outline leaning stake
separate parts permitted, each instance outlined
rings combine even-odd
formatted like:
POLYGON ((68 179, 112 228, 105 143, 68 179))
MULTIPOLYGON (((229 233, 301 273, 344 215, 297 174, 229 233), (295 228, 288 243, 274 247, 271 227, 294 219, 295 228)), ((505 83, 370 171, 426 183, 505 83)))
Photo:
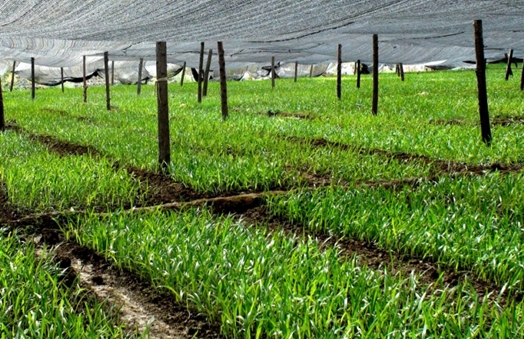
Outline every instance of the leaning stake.
POLYGON ((378 48, 378 35, 374 33, 373 38, 373 88, 372 111, 372 115, 376 115, 378 111, 378 93, 379 87, 378 89, 379 83, 379 68, 378 61, 379 63, 378 48))
POLYGON ((510 74, 512 77, 513 73, 511 67, 511 61, 513 57, 513 49, 510 49, 508 58, 507 59, 507 65, 506 69, 505 80, 508 81, 510 74))
POLYGON ((521 76, 520 89, 521 91, 524 90, 524 63, 523 61, 522 68, 521 76))
POLYGON ((167 172, 170 161, 170 146, 169 123, 168 93, 167 70, 167 55, 166 42, 157 42, 156 49, 156 57, 157 79, 156 85, 157 89, 158 125, 159 164, 159 170, 162 172, 167 172))
POLYGON ((180 82, 180 86, 182 87, 184 83, 184 80, 186 68, 186 62, 184 62, 182 70, 181 80, 180 82))
POLYGON ((399 69, 401 80, 402 81, 406 80, 405 79, 404 74, 404 68, 402 63, 399 64, 399 69))
POLYGON ((10 92, 12 92, 14 84, 15 77, 16 61, 14 61, 13 64, 12 73, 10 74, 12 74, 10 86, 10 92))
POLYGON ((220 40, 217 44, 218 46, 219 68, 220 77, 221 99, 222 116, 223 120, 226 120, 228 116, 227 90, 225 61, 224 54, 223 44, 220 40))
POLYGON ((204 49, 204 42, 201 42, 200 56, 199 60, 198 79, 198 103, 201 103, 202 99, 202 87, 203 69, 204 49))
POLYGON ((210 70, 212 58, 212 49, 209 49, 208 54, 207 63, 206 61, 206 66, 204 74, 204 75, 203 96, 207 96, 207 91, 208 87, 209 77, 210 70))
POLYGON ((342 45, 340 44, 338 44, 338 55, 337 62, 338 60, 337 67, 337 97, 340 101, 341 97, 341 81, 342 61, 342 45))
POLYGON ((140 95, 141 93, 142 75, 143 62, 143 58, 140 58, 139 65, 138 74, 137 91, 137 95, 140 95))
POLYGON ((110 101, 110 87, 109 70, 108 66, 109 62, 108 56, 108 52, 104 52, 104 66, 105 72, 106 92, 106 104, 107 110, 111 110, 110 101))
POLYGON ((294 77, 294 82, 297 82, 298 70, 298 61, 295 62, 294 77))
POLYGON ((476 55, 476 72, 478 88, 478 97, 481 128, 483 142, 489 147, 492 139, 491 135, 489 117, 486 85, 485 66, 486 66, 484 54, 484 49, 482 25, 482 20, 475 20, 474 23, 475 47, 476 55))

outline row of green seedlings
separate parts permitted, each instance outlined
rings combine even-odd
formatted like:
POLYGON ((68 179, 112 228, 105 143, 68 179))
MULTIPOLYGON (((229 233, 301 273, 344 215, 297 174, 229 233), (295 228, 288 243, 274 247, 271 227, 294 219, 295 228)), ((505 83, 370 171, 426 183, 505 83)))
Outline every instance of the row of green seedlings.
POLYGON ((0 235, 0 338, 111 338, 144 338, 147 334, 132 334, 133 330, 124 328, 118 320, 118 310, 105 303, 98 302, 76 283, 68 286, 62 283, 64 273, 53 261, 53 252, 44 248, 38 255, 34 244, 30 242, 24 242, 17 235, 1 230, 0 235))
POLYGON ((214 217, 208 210, 193 210, 179 212, 115 213, 103 217, 96 215, 73 218, 63 228, 66 235, 112 259, 116 265, 135 271, 158 288, 170 291, 176 300, 205 315, 210 322, 220 323, 222 333, 228 338, 263 338, 267 337, 290 338, 402 338, 411 337, 440 338, 512 338, 524 336, 522 304, 510 301, 502 308, 500 296, 494 295, 480 298, 467 280, 450 289, 440 278, 430 284, 421 280, 417 273, 405 274, 392 272, 387 262, 379 270, 359 265, 357 257, 341 258, 338 246, 323 248, 316 239, 292 236, 280 231, 271 231, 263 225, 253 227, 231 216, 214 217))
POLYGON ((75 210, 89 208, 97 208, 105 210, 125 206, 132 206, 143 201, 145 192, 147 192, 147 185, 130 176, 126 170, 113 168, 111 163, 105 159, 95 159, 89 156, 72 156, 62 157, 56 154, 48 152, 46 148, 22 135, 9 131, 0 135, 0 142, 2 146, 0 153, 2 164, 0 168, 0 180, 5 186, 7 196, 11 205, 19 210, 34 212, 46 212, 56 210, 75 210))
MULTIPOLYGON (((362 155, 356 150, 344 150, 333 147, 316 147, 307 142, 298 142, 279 137, 271 130, 276 131, 283 126, 293 129, 296 124, 287 120, 280 121, 242 116, 229 119, 228 124, 223 126, 227 133, 217 135, 212 141, 213 131, 219 128, 218 122, 209 121, 205 116, 195 114, 193 119, 180 119, 181 136, 172 144, 172 155, 171 174, 174 179, 198 191, 215 192, 250 189, 257 190, 266 190, 278 187, 294 187, 308 184, 308 175, 325 176, 327 182, 364 182, 378 180, 392 180, 407 177, 425 177, 429 175, 430 166, 424 163, 410 162, 405 163, 391 159, 384 155, 362 155)), ((34 115, 38 117, 32 121, 30 131, 42 134, 49 134, 65 142, 91 146, 121 164, 143 168, 156 169, 153 131, 154 127, 150 122, 150 134, 117 127, 106 122, 95 128, 89 123, 72 124, 70 118, 50 117, 45 111, 34 115), (151 139, 143 137, 151 134, 151 139), (51 132, 50 126, 56 126, 51 132)), ((11 163, 14 167, 19 160, 12 158, 11 163)), ((27 167, 20 164, 21 171, 27 167)))
POLYGON ((296 191, 285 196, 274 196, 267 199, 270 213, 303 226, 311 232, 364 240, 386 250, 394 250, 400 254, 435 262, 444 267, 460 271, 472 272, 483 280, 493 282, 510 291, 510 296, 519 296, 524 289, 524 236, 522 222, 524 218, 522 206, 524 178, 524 173, 503 174, 495 173, 479 177, 474 176, 455 179, 442 177, 438 182, 424 182, 415 188, 408 186, 393 190, 382 187, 343 189, 337 187, 310 191, 296 191))

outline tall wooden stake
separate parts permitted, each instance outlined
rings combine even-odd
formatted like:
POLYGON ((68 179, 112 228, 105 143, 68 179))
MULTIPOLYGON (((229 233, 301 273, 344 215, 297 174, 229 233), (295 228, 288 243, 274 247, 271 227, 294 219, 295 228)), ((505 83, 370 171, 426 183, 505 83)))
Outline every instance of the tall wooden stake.
POLYGON ((294 80, 295 84, 297 82, 298 72, 298 63, 296 60, 295 64, 294 75, 294 80))
POLYGON ((104 52, 104 68, 105 72, 106 92, 106 104, 107 110, 111 110, 110 99, 110 87, 109 70, 108 63, 109 65, 108 52, 104 52))
POLYGON ((522 69, 521 76, 520 89, 521 91, 524 90, 524 62, 523 60, 522 69))
POLYGON ((5 126, 4 107, 3 100, 3 96, 2 92, 3 92, 2 88, 1 79, 0 80, 0 131, 5 131, 6 126, 5 126))
POLYGON ((11 72, 12 76, 10 86, 10 92, 12 92, 14 84, 15 77, 16 61, 13 62, 12 74, 11 72))
POLYGON ((357 85, 356 83, 357 88, 360 88, 361 76, 360 67, 361 69, 361 64, 360 60, 357 60, 356 65, 357 85))
POLYGON ((404 74, 404 70, 403 63, 399 63, 399 71, 401 79, 401 81, 404 81, 405 79, 404 74))
POLYGON ((482 27, 482 20, 475 20, 474 23, 475 47, 476 55, 476 72, 478 88, 478 98, 481 127, 482 139, 487 146, 490 146, 492 138, 491 134, 489 116, 487 96, 486 81, 485 69, 486 65, 484 54, 483 32, 482 27))
POLYGON ((373 38, 373 91, 372 110, 372 114, 376 115, 378 112, 378 107, 379 73, 379 66, 378 43, 378 35, 374 33, 373 38))
POLYGON ((218 46, 219 68, 220 77, 221 99, 222 116, 223 120, 226 120, 228 116, 227 90, 226 75, 225 61, 224 54, 223 43, 220 40, 217 44, 218 46))
POLYGON ((272 88, 276 87, 275 86, 275 57, 273 56, 271 60, 271 74, 272 88))
POLYGON ((513 49, 510 49, 508 58, 507 59, 507 65, 506 69, 505 80, 508 81, 510 74, 512 77, 513 73, 511 67, 511 61, 513 57, 513 49))
POLYGON ((204 49, 204 42, 201 42, 200 57, 199 61, 198 78, 198 103, 201 103, 202 99, 202 87, 203 69, 204 49))
POLYGON ((204 74, 204 75, 203 96, 207 96, 208 84, 209 80, 209 76, 212 58, 212 49, 209 49, 208 54, 207 63, 206 61, 206 66, 204 74))
POLYGON ((115 69, 114 64, 114 60, 112 60, 111 63, 111 85, 114 85, 114 73, 115 69))
POLYGON ((340 44, 338 44, 338 53, 337 72, 337 97, 340 101, 341 97, 341 82, 342 62, 342 45, 340 44))
POLYGON ((186 63, 185 61, 182 68, 182 72, 180 84, 181 88, 183 86, 184 82, 186 67, 186 63))
POLYGON ((138 75, 137 90, 137 95, 140 95, 141 93, 142 75, 143 62, 143 58, 140 58, 139 65, 138 75))
POLYGON ((87 89, 86 72, 86 56, 83 56, 83 99, 85 104, 87 101, 87 89))
POLYGON ((63 94, 64 92, 64 74, 63 67, 60 68, 61 74, 61 88, 63 94))
POLYGON ((310 70, 309 75, 310 79, 313 75, 313 65, 310 65, 309 72, 310 70))
POLYGON ((35 64, 35 60, 32 56, 31 61, 31 72, 32 90, 32 100, 36 99, 35 98, 35 64))
POLYGON ((169 118, 168 95, 167 68, 167 53, 166 42, 157 42, 156 47, 156 57, 157 79, 156 85, 157 89, 158 125, 159 164, 159 170, 164 173, 167 172, 170 161, 170 145, 169 118))

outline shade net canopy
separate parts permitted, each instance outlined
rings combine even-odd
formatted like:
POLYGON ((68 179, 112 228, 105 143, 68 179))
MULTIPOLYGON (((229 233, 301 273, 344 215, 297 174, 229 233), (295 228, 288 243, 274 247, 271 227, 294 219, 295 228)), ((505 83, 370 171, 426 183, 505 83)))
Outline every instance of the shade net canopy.
POLYGON ((524 1, 485 1, 411 0, 397 1, 312 0, 308 1, 286 0, 245 1, 189 0, 82 0, 1 0, 0 5, 0 60, 29 63, 32 57, 37 65, 52 67, 72 67, 80 65, 85 54, 91 62, 98 62, 106 50, 112 60, 120 61, 155 60, 155 42, 167 41, 169 63, 180 64, 186 62, 188 67, 198 67, 200 42, 205 42, 206 51, 213 49, 212 67, 217 69, 216 41, 224 41, 227 68, 245 67, 257 63, 269 63, 273 55, 278 63, 318 64, 337 60, 337 44, 342 44, 342 59, 349 62, 359 60, 370 64, 372 57, 372 34, 379 34, 379 63, 396 63, 413 64, 438 62, 456 65, 475 60, 474 47, 473 20, 483 19, 486 58, 500 59, 511 48, 519 58, 524 54, 524 1))

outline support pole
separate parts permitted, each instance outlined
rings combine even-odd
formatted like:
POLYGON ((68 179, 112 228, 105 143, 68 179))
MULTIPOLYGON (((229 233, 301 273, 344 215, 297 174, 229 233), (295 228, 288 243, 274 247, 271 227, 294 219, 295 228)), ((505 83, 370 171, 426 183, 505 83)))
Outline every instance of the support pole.
POLYGON ((0 131, 4 132, 6 127, 5 124, 4 110, 3 97, 3 92, 2 88, 1 79, 0 80, 0 131))
POLYGON ((10 74, 12 74, 10 86, 10 92, 12 92, 14 84, 15 74, 16 65, 16 61, 14 61, 13 64, 12 73, 10 74))
POLYGON ((401 79, 401 81, 404 81, 405 79, 404 74, 404 70, 403 63, 399 63, 399 71, 401 79))
POLYGON ((311 78, 313 74, 313 65, 310 65, 309 72, 310 70, 309 75, 310 79, 311 78))
POLYGON ((111 63, 111 85, 114 85, 114 71, 115 69, 114 64, 114 60, 112 60, 111 63))
POLYGON ((32 56, 31 61, 31 72, 32 90, 32 100, 36 99, 35 98, 35 64, 35 60, 32 56))
POLYGON ((337 97, 340 101, 341 97, 341 82, 342 62, 342 45, 340 44, 338 44, 338 54, 337 73, 337 97))
POLYGON ((275 57, 273 56, 271 60, 271 74, 272 88, 276 87, 275 86, 275 57))
POLYGON ((143 62, 143 58, 140 58, 139 65, 138 75, 137 90, 137 95, 140 95, 141 93, 142 76, 143 62))
POLYGON ((109 70, 108 66, 109 62, 108 56, 108 52, 104 52, 104 68, 105 72, 106 92, 106 104, 107 110, 111 110, 110 99, 110 87, 109 70))
POLYGON ((507 65, 506 69, 505 80, 508 81, 510 75, 513 76, 513 73, 511 67, 511 61, 513 57, 513 49, 510 49, 508 58, 507 59, 507 65))
POLYGON ((207 96, 208 84, 209 80, 209 76, 212 58, 212 49, 209 49, 208 54, 207 63, 206 61, 206 66, 204 74, 204 75, 203 96, 207 96))
POLYGON ((524 62, 523 60, 522 69, 521 76, 520 89, 521 91, 524 90, 524 62))
POLYGON ((483 32, 482 27, 482 20, 475 20, 474 23, 475 47, 476 55, 476 72, 478 88, 478 98, 481 127, 482 139, 487 146, 490 146, 492 138, 491 134, 489 116, 487 96, 486 81, 485 70, 486 64, 484 54, 483 32))
POLYGON ((297 82, 298 72, 298 63, 296 60, 295 64, 294 75, 294 80, 295 84, 297 82))
POLYGON ((156 47, 156 56, 157 80, 156 84, 157 88, 158 125, 159 164, 159 170, 164 173, 167 172, 170 161, 170 144, 169 119, 168 96, 167 67, 167 53, 166 42, 157 42, 156 47))
POLYGON ((374 33, 373 38, 373 89, 372 110, 372 114, 377 116, 378 110, 378 101, 379 79, 379 70, 378 39, 378 35, 374 33))
POLYGON ((184 82, 186 67, 186 62, 184 62, 182 70, 182 72, 180 84, 181 88, 183 86, 184 82))
POLYGON ((198 76, 198 103, 201 103, 202 101, 202 87, 203 69, 204 49, 204 42, 201 42, 200 55, 199 63, 198 76))
POLYGON ((63 67, 60 68, 61 72, 61 88, 63 94, 64 92, 64 72, 63 67))
POLYGON ((357 89, 360 88, 361 76, 360 67, 361 69, 361 64, 360 60, 357 60, 356 65, 357 85, 356 83, 357 89))
POLYGON ((219 68, 220 77, 221 99, 222 116, 223 120, 226 120, 228 116, 227 90, 226 75, 225 61, 224 54, 223 43, 220 40, 217 44, 218 46, 219 68))
POLYGON ((87 101, 87 90, 86 73, 86 56, 83 56, 83 100, 85 104, 87 101))

